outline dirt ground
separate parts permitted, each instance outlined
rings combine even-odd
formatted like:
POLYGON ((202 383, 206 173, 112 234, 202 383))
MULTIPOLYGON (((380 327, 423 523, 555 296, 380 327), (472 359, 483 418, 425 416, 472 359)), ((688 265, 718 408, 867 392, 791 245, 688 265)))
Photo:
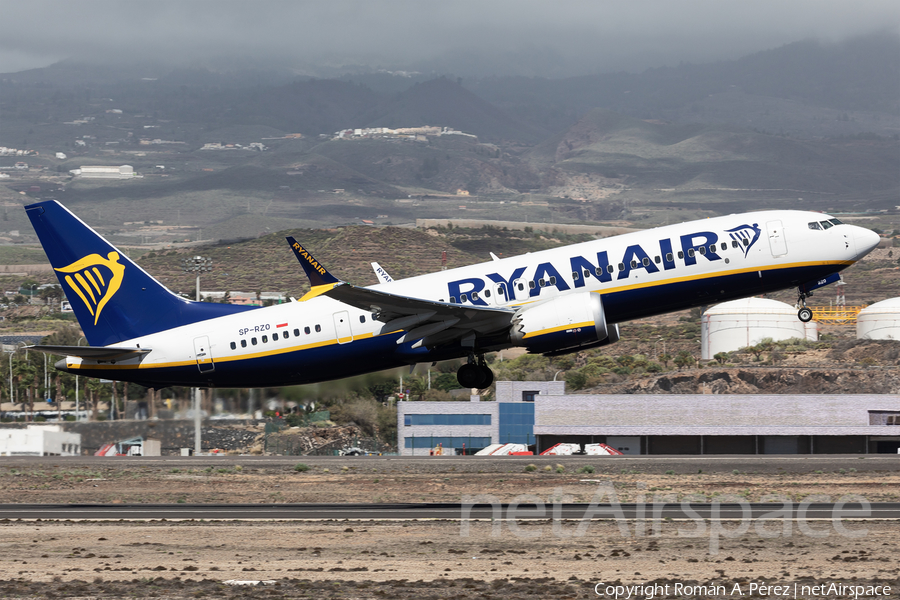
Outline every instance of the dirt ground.
MULTIPOLYGON (((0 597, 113 598, 281 597, 296 598, 615 598, 614 585, 661 586, 652 596, 697 598, 784 597, 783 591, 750 586, 789 585, 790 597, 807 598, 853 598, 853 592, 837 588, 812 590, 815 585, 861 585, 856 598, 900 598, 900 535, 895 521, 846 522, 842 530, 829 521, 726 522, 714 531, 711 521, 592 521, 580 530, 578 522, 502 522, 334 520, 296 522, 204 521, 0 521, 0 597), (271 582, 257 587, 225 584, 230 580, 271 582)), ((464 494, 493 494, 507 503, 524 494, 589 503, 600 481, 611 482, 622 502, 735 497, 756 501, 775 497, 798 501, 813 495, 839 497, 858 493, 870 501, 897 501, 900 469, 896 463, 855 457, 815 462, 768 463, 754 472, 690 463, 603 463, 582 458, 526 461, 423 460, 309 459, 306 471, 296 471, 294 459, 271 460, 230 457, 216 461, 49 460, 0 462, 0 503, 411 502, 460 502, 464 494), (594 473, 576 471, 594 465, 594 473)), ((648 598, 647 588, 630 597, 648 598)))
POLYGON ((570 502, 590 502, 599 481, 612 482, 619 501, 679 501, 688 496, 695 501, 710 501, 730 494, 748 501, 762 501, 772 495, 798 502, 813 494, 837 497, 857 493, 872 502, 900 501, 900 460, 887 455, 867 457, 849 455, 830 459, 783 461, 656 460, 594 457, 541 457, 490 459, 478 457, 392 458, 276 457, 270 458, 233 456, 201 460, 100 459, 90 458, 11 462, 0 462, 0 503, 228 503, 285 502, 349 503, 462 502, 465 495, 490 494, 507 503, 521 494, 534 494, 544 498, 562 494, 571 497, 570 502))

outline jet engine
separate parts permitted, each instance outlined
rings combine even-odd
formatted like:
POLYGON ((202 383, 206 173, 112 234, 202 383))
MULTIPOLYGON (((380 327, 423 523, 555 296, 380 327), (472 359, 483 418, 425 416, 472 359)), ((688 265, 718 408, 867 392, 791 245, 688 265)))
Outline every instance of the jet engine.
POLYGON ((607 324, 600 294, 585 292, 564 296, 533 305, 527 305, 521 308, 514 317, 510 331, 511 341, 516 345, 526 347, 530 353, 548 353, 561 354, 612 343, 618 340, 618 328, 615 324, 611 326, 607 324))

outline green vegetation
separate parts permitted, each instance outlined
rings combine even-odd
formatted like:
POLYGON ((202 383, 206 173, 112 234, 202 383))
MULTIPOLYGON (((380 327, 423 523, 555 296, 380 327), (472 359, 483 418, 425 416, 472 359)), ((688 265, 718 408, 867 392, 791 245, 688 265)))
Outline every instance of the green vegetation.
POLYGON ((293 467, 294 471, 299 472, 305 472, 309 470, 310 468, 307 464, 303 463, 298 463, 293 467))

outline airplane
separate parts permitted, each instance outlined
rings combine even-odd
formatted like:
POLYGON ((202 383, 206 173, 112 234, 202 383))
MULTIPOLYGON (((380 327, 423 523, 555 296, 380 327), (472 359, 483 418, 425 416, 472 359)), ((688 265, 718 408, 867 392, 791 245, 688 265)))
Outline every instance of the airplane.
POLYGON ((552 357, 617 342, 620 322, 796 287, 800 320, 809 321, 813 316, 805 301, 816 288, 838 281, 841 272, 878 246, 878 234, 822 213, 785 210, 750 212, 660 227, 491 261, 363 287, 337 279, 305 247, 291 237, 286 239, 310 281, 311 290, 298 300, 263 308, 189 301, 171 292, 57 201, 47 200, 24 207, 91 346, 31 346, 35 350, 65 356, 55 367, 69 373, 138 383, 148 387, 273 387, 311 383, 422 363, 465 358, 456 375, 462 387, 486 389, 494 375, 485 363, 484 354, 517 346, 552 357))

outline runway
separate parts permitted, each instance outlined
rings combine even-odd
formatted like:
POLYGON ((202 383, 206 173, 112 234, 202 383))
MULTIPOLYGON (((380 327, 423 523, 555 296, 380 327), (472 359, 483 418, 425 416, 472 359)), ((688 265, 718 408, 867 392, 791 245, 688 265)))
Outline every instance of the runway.
POLYGON ((76 504, 69 505, 37 504, 0 504, 0 519, 17 520, 116 520, 137 521, 160 520, 273 520, 298 521, 321 520, 449 520, 472 519, 494 520, 589 519, 669 519, 673 520, 724 519, 887 520, 900 519, 900 503, 810 503, 738 503, 599 504, 484 504, 468 505, 447 503, 395 504, 76 504))

